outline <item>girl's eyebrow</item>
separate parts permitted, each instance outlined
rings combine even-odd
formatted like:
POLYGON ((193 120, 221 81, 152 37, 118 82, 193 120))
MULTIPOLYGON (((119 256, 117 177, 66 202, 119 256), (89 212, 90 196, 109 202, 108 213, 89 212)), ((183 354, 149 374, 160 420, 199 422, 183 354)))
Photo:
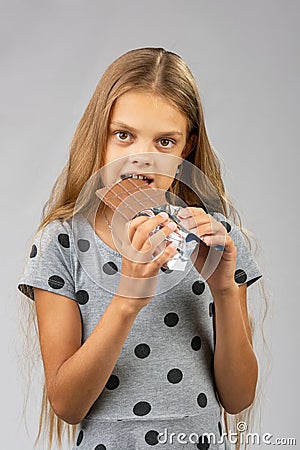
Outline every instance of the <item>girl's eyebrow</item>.
MULTIPOLYGON (((124 123, 116 121, 112 121, 111 124, 111 125, 115 125, 123 128, 135 133, 137 133, 138 130, 124 123)), ((183 133, 179 131, 168 131, 166 132, 161 132, 157 134, 161 135, 174 136, 174 135, 183 136, 183 133)))

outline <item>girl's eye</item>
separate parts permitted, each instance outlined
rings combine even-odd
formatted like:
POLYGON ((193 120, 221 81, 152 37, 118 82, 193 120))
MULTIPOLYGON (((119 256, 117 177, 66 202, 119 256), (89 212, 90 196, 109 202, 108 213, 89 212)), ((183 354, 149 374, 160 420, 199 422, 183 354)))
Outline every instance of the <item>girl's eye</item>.
POLYGON ((120 131, 118 132, 115 133, 115 134, 120 141, 124 141, 127 142, 129 141, 131 136, 130 135, 128 132, 120 131))
POLYGON ((174 141, 170 141, 172 140, 165 138, 163 138, 159 140, 160 143, 163 148, 170 148, 174 145, 175 145, 174 141))

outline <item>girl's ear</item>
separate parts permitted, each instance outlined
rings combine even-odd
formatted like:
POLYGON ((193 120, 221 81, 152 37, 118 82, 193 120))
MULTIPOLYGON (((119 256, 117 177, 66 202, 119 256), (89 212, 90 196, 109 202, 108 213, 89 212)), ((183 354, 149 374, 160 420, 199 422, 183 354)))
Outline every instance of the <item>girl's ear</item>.
POLYGON ((187 142, 183 150, 182 151, 181 158, 185 159, 191 152, 193 149, 196 142, 196 135, 192 135, 187 142))

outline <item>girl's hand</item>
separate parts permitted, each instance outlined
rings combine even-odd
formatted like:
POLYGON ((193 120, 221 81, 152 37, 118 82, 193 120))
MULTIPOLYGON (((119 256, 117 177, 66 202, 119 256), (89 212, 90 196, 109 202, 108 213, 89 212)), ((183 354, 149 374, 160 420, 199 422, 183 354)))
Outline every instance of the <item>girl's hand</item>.
POLYGON ((119 250, 122 255, 122 264, 121 279, 118 294, 125 297, 136 298, 150 301, 154 294, 156 285, 158 272, 161 266, 167 263, 176 253, 177 246, 162 244, 166 237, 174 231, 177 227, 175 223, 168 219, 167 213, 160 213, 153 217, 140 216, 126 223, 124 232, 119 244, 119 250), (157 247, 161 248, 161 252, 153 259, 153 255, 157 253, 157 247), (150 235, 160 224, 162 228, 150 235))
POLYGON ((226 228, 218 221, 208 214, 200 207, 190 207, 182 209, 178 214, 178 217, 181 221, 182 225, 198 236, 204 241, 206 245, 202 243, 198 244, 191 256, 191 260, 195 260, 194 265, 197 270, 207 282, 211 290, 215 292, 224 292, 236 285, 234 277, 236 266, 236 259, 237 251, 233 241, 227 232, 226 228), (222 251, 208 248, 214 245, 221 245, 226 248, 222 251))

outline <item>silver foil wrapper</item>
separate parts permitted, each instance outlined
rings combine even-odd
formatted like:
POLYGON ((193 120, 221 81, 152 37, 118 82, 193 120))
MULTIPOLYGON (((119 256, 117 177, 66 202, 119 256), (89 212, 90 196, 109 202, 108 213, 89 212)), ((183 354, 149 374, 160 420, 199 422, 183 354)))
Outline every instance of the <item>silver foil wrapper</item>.
MULTIPOLYGON (((157 207, 148 208, 139 212, 135 217, 142 216, 147 216, 152 217, 163 211, 167 213, 170 219, 174 221, 177 225, 176 231, 171 233, 165 240, 166 241, 177 242, 177 253, 167 264, 167 268, 171 270, 176 270, 183 271, 185 268, 187 263, 197 244, 201 243, 206 246, 206 243, 198 236, 181 225, 180 220, 177 216, 182 207, 172 205, 167 203, 157 207)), ((215 250, 224 250, 224 247, 218 245, 213 247, 215 250)), ((156 232, 163 226, 158 226, 151 234, 156 232)))

